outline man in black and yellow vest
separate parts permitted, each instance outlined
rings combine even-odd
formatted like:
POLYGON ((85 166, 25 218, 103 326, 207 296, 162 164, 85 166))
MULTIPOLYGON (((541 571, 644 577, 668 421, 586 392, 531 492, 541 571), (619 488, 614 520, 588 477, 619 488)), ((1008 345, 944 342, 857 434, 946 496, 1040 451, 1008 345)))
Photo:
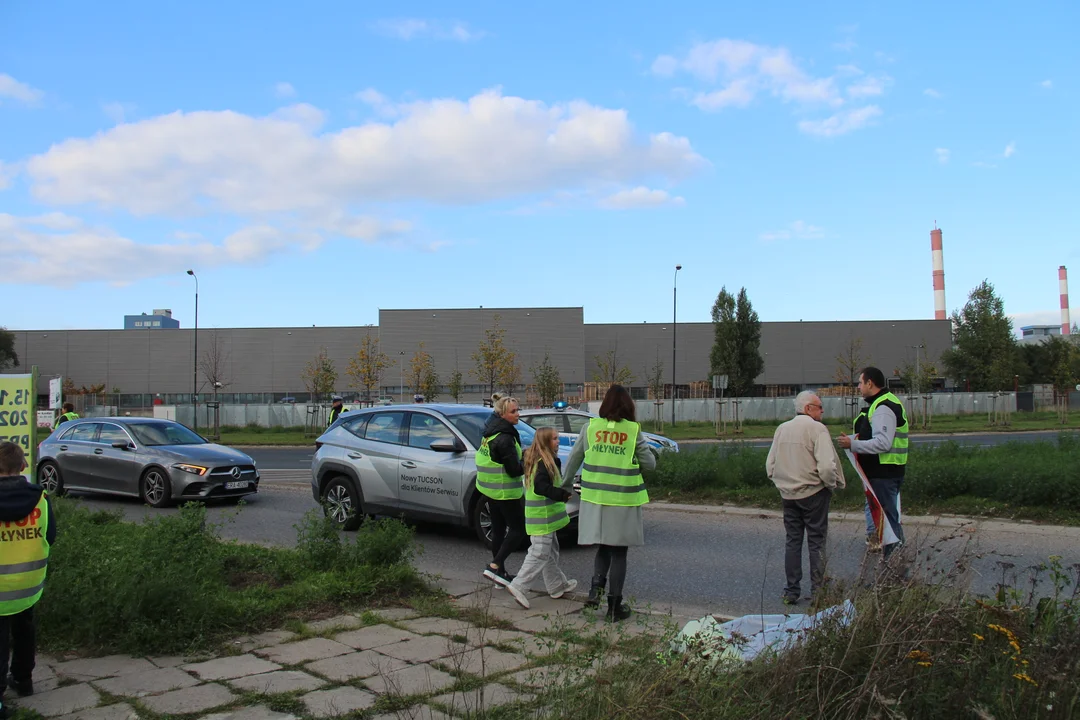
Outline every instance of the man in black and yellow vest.
POLYGON ((882 371, 874 367, 865 367, 860 374, 859 388, 866 405, 853 424, 854 438, 841 433, 838 441, 841 448, 852 449, 882 507, 883 511, 899 541, 884 545, 883 550, 885 559, 905 541, 900 519, 899 498, 908 457, 909 427, 905 408, 898 397, 885 389, 885 379, 882 371))
MULTIPOLYGON (((32 672, 35 666, 36 647, 33 608, 42 595, 50 549, 56 534, 54 518, 47 496, 39 486, 31 484, 20 474, 27 467, 22 447, 10 442, 0 442, 0 696, 9 684, 21 696, 33 695, 32 672)), ((9 717, 8 708, 0 703, 0 719, 9 717)))
POLYGON ((336 395, 332 397, 332 406, 329 415, 327 426, 328 427, 333 424, 344 411, 343 398, 336 395))
POLYGON ((81 416, 74 412, 74 405, 69 402, 63 404, 62 410, 63 412, 57 417, 52 430, 56 430, 59 426, 68 421, 77 419, 81 416))

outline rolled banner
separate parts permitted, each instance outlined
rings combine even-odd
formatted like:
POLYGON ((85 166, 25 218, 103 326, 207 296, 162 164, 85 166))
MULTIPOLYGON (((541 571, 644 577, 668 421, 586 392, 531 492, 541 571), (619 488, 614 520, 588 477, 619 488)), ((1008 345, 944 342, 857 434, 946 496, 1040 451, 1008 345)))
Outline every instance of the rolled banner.
MULTIPOLYGON (((883 510, 882 504, 874 492, 868 479, 852 451, 848 448, 845 452, 848 460, 857 473, 862 482, 866 498, 870 508, 875 527, 875 540, 883 546, 890 545, 901 541, 896 533, 883 510)), ((896 500, 896 516, 900 518, 900 498, 898 493, 896 500)))

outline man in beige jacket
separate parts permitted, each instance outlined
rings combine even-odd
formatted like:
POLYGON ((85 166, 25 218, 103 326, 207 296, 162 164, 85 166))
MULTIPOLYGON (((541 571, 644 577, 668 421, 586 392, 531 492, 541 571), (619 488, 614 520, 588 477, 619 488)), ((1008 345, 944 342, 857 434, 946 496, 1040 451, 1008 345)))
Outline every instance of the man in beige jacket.
POLYGON ((808 546, 811 581, 811 596, 818 592, 824 580, 825 549, 831 493, 846 486, 840 462, 827 428, 821 421, 823 413, 821 399, 812 392, 804 391, 795 398, 796 417, 777 427, 766 461, 767 474, 777 487, 782 497, 786 544, 785 562, 786 582, 783 598, 784 604, 795 604, 801 595, 803 535, 805 531, 808 546))

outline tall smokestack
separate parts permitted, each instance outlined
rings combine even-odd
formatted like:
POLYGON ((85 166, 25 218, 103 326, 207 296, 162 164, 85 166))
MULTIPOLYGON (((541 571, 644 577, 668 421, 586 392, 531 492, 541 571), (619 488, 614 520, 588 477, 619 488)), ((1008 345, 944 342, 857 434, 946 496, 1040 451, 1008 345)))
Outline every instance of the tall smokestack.
POLYGON ((1067 271, 1064 265, 1059 267, 1059 280, 1060 302, 1062 327, 1061 332, 1062 335, 1069 335, 1071 329, 1068 290, 1067 271))
POLYGON ((940 229, 935 228, 931 233, 931 245, 932 251, 934 304, 936 320, 946 320, 946 309, 943 262, 942 233, 940 229))

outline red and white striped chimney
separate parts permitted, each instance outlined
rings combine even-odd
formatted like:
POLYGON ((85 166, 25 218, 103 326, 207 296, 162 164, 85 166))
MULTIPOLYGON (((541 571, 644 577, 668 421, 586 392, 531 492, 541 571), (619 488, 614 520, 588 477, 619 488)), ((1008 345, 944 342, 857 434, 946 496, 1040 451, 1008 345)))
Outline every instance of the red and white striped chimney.
POLYGON ((1063 265, 1059 267, 1059 285, 1060 297, 1061 319, 1062 324, 1061 335, 1069 335, 1071 330, 1067 275, 1066 267, 1063 265))
POLYGON ((936 320, 946 320, 946 307, 944 277, 942 239, 942 230, 935 228, 931 233, 931 245, 932 251, 934 304, 936 320))

